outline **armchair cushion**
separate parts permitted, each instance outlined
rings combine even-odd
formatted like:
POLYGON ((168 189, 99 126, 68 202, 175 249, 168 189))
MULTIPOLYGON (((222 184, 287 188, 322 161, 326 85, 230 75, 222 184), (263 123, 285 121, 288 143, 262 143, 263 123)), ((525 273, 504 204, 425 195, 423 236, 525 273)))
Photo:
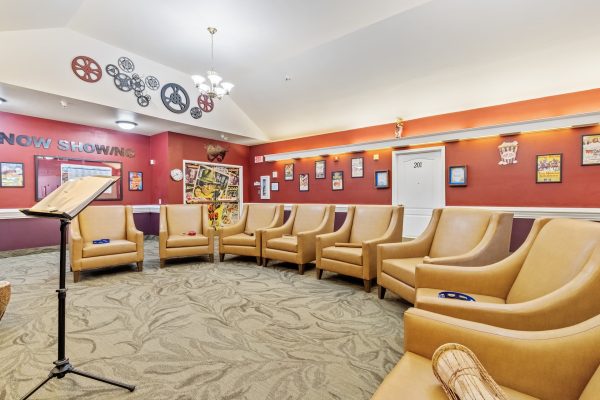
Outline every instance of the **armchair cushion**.
POLYGON ((180 235, 174 234, 176 235, 170 235, 167 239, 167 248, 191 247, 196 246, 205 246, 209 244, 209 240, 208 237, 198 234, 194 236, 183 235, 179 234, 180 235))
POLYGON ((357 265, 362 265, 362 248, 346 247, 331 246, 326 248, 322 252, 322 257, 329 259, 337 260, 357 265))
POLYGON ((169 205, 165 208, 166 212, 167 227, 169 236, 181 235, 183 233, 191 231, 195 231, 197 233, 202 232, 202 220, 201 205, 169 205))
POLYGON ((297 236, 283 236, 278 238, 274 238, 267 241, 267 247, 273 249, 285 251, 290 252, 298 252, 298 240, 297 236))
MULTIPOLYGON (((224 245, 247 246, 256 246, 256 235, 249 235, 245 233, 240 233, 236 234, 222 238, 222 242, 224 245)), ((254 231, 251 232, 254 233, 254 231)))
POLYGON ((96 206, 89 207, 81 212, 78 217, 80 233, 84 240, 90 242, 93 240, 106 238, 113 240, 117 239, 122 240, 126 239, 126 211, 124 206, 96 206))
POLYGON ((257 229, 264 228, 270 225, 272 222, 276 212, 279 206, 278 204, 250 204, 248 208, 248 214, 244 231, 246 233, 254 233, 257 229))
POLYGON ((488 227, 492 213, 486 210, 472 209, 465 209, 448 207, 444 209, 438 223, 437 227, 429 253, 430 258, 453 256, 462 254, 468 252, 480 243, 488 227))
POLYGON ((323 222, 327 209, 327 205, 316 205, 304 204, 298 207, 292 230, 292 234, 295 235, 301 232, 314 230, 323 222))
POLYGON ((367 206, 357 206, 355 210, 352 225, 349 242, 354 243, 359 243, 383 236, 390 224, 391 217, 394 207, 367 206))
POLYGON ((415 271, 416 265, 422 263, 423 257, 418 257, 414 258, 394 259, 387 259, 382 262, 382 272, 410 285, 413 287, 415 286, 415 271))
POLYGON ((138 250, 135 242, 124 240, 118 240, 112 240, 108 243, 102 244, 94 244, 90 242, 85 243, 83 249, 83 258, 110 255, 134 252, 138 250))

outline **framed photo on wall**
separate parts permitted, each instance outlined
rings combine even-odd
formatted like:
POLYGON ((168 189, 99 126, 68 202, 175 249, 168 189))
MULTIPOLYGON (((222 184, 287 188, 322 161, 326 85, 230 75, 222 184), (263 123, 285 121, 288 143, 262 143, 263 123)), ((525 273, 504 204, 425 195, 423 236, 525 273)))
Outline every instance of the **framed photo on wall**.
POLYGON ((278 191, 279 191, 279 183, 277 182, 271 182, 271 191, 275 192, 278 191))
POLYGON ((358 157, 360 158, 352 158, 351 161, 351 178, 360 178, 364 177, 364 161, 363 157, 358 157))
POLYGON ((309 174, 307 173, 303 174, 299 174, 299 191, 301 192, 305 192, 309 191, 309 174))
POLYGON ((16 162, 0 162, 0 187, 7 188, 24 188, 24 164, 16 162))
POLYGON ((132 191, 142 191, 143 189, 143 172, 131 171, 129 173, 129 190, 132 191))
POLYGON ((562 153, 555 154, 537 155, 536 158, 536 183, 562 183, 562 153))
POLYGON ((260 176, 260 199, 262 200, 266 200, 270 199, 270 175, 260 176))
POLYGON ((449 186, 467 186, 467 166, 463 165, 464 166, 449 166, 449 186))
POLYGON ((332 172, 332 190, 334 191, 343 190, 343 171, 336 171, 332 172))
POLYGON ((375 187, 378 189, 388 188, 389 186, 389 171, 387 170, 378 170, 380 171, 375 171, 375 187))
POLYGON ((600 165, 600 134, 596 134, 592 135, 582 135, 582 150, 581 166, 600 165))
POLYGON ((294 164, 292 163, 290 164, 285 164, 284 167, 284 180, 289 181, 293 180, 294 178, 294 164))
POLYGON ((325 179, 326 177, 326 161, 324 160, 318 160, 320 161, 315 161, 315 179, 325 179))

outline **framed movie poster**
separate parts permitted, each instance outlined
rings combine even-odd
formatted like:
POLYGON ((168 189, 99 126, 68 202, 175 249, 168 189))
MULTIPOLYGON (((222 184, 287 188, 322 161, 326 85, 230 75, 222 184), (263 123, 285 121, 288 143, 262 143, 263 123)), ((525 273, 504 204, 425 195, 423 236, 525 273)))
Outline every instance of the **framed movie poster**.
POLYGON ((548 154, 544 155, 536 155, 536 183, 560 183, 562 180, 562 154, 548 154))
POLYGON ((336 171, 332 172, 332 190, 334 191, 343 190, 343 171, 336 171))
POLYGON ((289 181, 293 180, 294 178, 294 164, 292 163, 290 164, 285 164, 284 167, 284 180, 289 181))
POLYGON ((450 166, 449 169, 449 186, 467 186, 467 166, 450 166))
POLYGON ((352 158, 351 161, 351 178, 360 178, 364 177, 364 159, 361 157, 357 158, 352 158))
POLYGON ((275 191, 273 192, 279 191, 279 183, 277 182, 271 182, 271 191, 275 191))
POLYGON ((318 160, 320 161, 315 161, 315 179, 325 179, 326 177, 326 161, 324 160, 318 160))
POLYGON ((129 190, 132 191, 142 191, 143 189, 143 174, 142 172, 138 172, 130 171, 129 174, 129 190))
POLYGON ((299 191, 301 192, 305 192, 309 191, 309 174, 307 173, 303 174, 299 174, 299 191))
POLYGON ((593 135, 582 135, 582 151, 581 166, 600 165, 600 134, 593 135))
POLYGON ((24 164, 16 162, 0 162, 0 187, 7 188, 24 188, 24 164))
POLYGON ((382 170, 378 171, 375 171, 375 187, 378 189, 388 188, 389 186, 389 171, 387 170, 382 170))
POLYGON ((267 175, 265 176, 261 176, 260 179, 260 198, 263 200, 267 199, 266 200, 270 199, 270 177, 271 176, 267 175))

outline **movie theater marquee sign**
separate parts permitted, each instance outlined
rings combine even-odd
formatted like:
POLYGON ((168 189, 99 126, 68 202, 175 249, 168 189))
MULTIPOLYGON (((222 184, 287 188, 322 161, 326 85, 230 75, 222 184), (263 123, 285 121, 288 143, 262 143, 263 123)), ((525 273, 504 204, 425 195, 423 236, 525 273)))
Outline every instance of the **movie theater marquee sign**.
MULTIPOLYGON (((133 158, 135 157, 135 149, 83 142, 71 141, 60 139, 54 144, 58 150, 63 151, 78 152, 92 154, 100 154, 133 158)), ((31 147, 47 149, 52 147, 53 138, 48 138, 21 134, 20 136, 13 133, 7 134, 0 131, 0 145, 15 145, 23 147, 31 147)))

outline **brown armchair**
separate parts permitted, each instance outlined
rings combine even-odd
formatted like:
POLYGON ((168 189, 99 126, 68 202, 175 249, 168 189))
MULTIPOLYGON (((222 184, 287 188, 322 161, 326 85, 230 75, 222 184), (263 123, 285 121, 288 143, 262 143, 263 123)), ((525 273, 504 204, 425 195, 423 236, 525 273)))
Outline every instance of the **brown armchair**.
POLYGON ((505 328, 521 330, 542 330, 559 328, 576 324, 600 313, 600 223, 588 221, 567 219, 538 219, 534 224, 526 240, 517 251, 507 258, 496 263, 481 267, 464 268, 448 266, 418 265, 416 276, 417 292, 415 306, 430 311, 505 328), (466 293, 477 301, 464 301, 438 298, 439 291, 452 291, 466 293))
POLYGON ((404 207, 392 206, 349 206, 345 222, 338 231, 317 236, 316 264, 317 268, 317 278, 321 279, 323 270, 330 271, 359 278, 363 280, 365 291, 370 292, 372 280, 377 277, 377 244, 402 241, 403 215, 404 207))
POLYGON ((226 253, 247 256, 256 256, 257 264, 261 265, 262 235, 264 229, 282 226, 284 214, 283 205, 267 203, 265 204, 245 204, 243 210, 242 216, 239 221, 235 224, 222 228, 219 233, 219 249, 220 261, 223 261, 226 253))
POLYGON ((425 400, 448 400, 433 373, 431 360, 436 348, 447 343, 458 343, 466 346, 473 351, 488 372, 501 387, 509 399, 582 400, 600 399, 600 315, 579 324, 561 329, 533 332, 509 330, 449 317, 417 309, 411 308, 404 315, 404 355, 384 380, 373 396, 371 400, 394 400, 398 399, 425 400))
POLYGON ((273 259, 298 264, 300 274, 304 273, 305 264, 314 260, 316 256, 316 237, 321 234, 333 232, 335 213, 335 205, 311 204, 293 205, 291 213, 287 221, 281 227, 266 229, 263 233, 263 266, 267 266, 268 260, 273 259))
POLYGON ((485 265, 502 259, 508 256, 512 229, 513 214, 472 208, 447 207, 443 209, 435 209, 429 224, 421 235, 414 240, 400 243, 378 245, 377 268, 378 297, 384 299, 386 288, 390 290, 409 302, 415 303, 415 272, 417 264, 440 264, 460 266, 476 266, 485 265))
POLYGON ((78 216, 71 221, 70 228, 70 261, 75 283, 80 281, 80 271, 95 269, 132 263, 136 263, 138 272, 143 269, 144 251, 144 237, 142 232, 136 229, 131 206, 91 206, 82 211, 78 216), (110 243, 93 244, 93 240, 110 239, 110 243))
POLYGON ((164 205, 160 207, 159 247, 160 267, 164 268, 166 260, 174 258, 208 255, 210 262, 214 262, 214 230, 210 225, 210 221, 208 217, 208 209, 206 205, 187 205, 180 204, 176 205, 164 205), (191 231, 196 233, 192 236, 185 234, 191 231))

